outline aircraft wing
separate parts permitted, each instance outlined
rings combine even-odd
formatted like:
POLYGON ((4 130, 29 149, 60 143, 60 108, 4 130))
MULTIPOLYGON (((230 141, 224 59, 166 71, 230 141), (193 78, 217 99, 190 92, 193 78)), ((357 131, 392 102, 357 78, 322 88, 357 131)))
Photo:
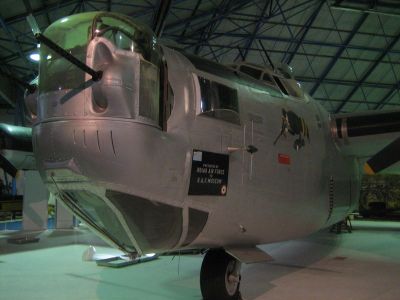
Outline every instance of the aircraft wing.
POLYGON ((364 170, 366 174, 373 174, 378 172, 394 174, 400 174, 400 111, 371 112, 333 115, 332 124, 333 134, 341 150, 346 155, 358 157, 364 165, 364 170))
POLYGON ((26 170, 37 169, 32 147, 32 132, 31 128, 0 123, 0 167, 10 175, 14 177, 16 176, 18 170, 26 170))

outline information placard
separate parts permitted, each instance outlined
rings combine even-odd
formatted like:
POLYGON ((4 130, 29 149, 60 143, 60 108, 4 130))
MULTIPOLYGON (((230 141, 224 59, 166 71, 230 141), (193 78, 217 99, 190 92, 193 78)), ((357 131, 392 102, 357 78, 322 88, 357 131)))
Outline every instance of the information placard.
POLYGON ((188 195, 206 195, 225 196, 227 193, 229 165, 229 155, 197 150, 193 150, 191 175, 188 195))

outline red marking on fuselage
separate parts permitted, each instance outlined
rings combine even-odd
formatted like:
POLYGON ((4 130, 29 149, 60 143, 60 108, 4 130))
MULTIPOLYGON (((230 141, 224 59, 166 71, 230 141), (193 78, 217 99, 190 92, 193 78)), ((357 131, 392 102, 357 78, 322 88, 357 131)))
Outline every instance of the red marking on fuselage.
POLYGON ((291 160, 289 155, 279 153, 278 156, 278 162, 281 164, 289 165, 291 164, 291 160))

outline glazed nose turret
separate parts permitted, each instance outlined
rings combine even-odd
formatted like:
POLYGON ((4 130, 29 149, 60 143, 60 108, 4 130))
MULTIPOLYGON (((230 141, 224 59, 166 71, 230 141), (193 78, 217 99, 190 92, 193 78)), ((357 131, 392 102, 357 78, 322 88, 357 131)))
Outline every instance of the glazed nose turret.
POLYGON ((40 54, 39 92, 36 110, 32 109, 37 115, 39 121, 63 118, 69 119, 75 118, 112 117, 116 118, 133 119, 152 125, 158 126, 160 122, 160 75, 161 53, 153 35, 149 30, 132 22, 128 19, 117 15, 105 13, 86 13, 59 20, 50 26, 41 37, 45 45, 41 45, 40 54), (57 46, 64 51, 64 55, 57 50, 57 46), (47 40, 53 42, 55 46, 44 42, 47 40), (73 60, 67 57, 73 55, 73 60))

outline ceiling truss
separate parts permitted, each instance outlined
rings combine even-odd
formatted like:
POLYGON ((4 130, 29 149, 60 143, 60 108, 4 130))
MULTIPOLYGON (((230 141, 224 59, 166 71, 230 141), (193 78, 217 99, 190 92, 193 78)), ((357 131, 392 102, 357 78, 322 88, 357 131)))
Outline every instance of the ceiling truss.
MULTIPOLYGON (((236 60, 246 60, 260 64, 268 64, 264 49, 275 63, 286 63, 295 67, 295 74, 306 90, 329 110, 336 113, 366 109, 375 109, 394 108, 400 104, 400 7, 392 0, 322 0, 202 0, 193 1, 185 0, 143 0, 139 1, 109 0, 96 0, 38 1, 22 0, 17 8, 8 15, 4 13, 0 14, 0 72, 4 75, 27 81, 32 79, 38 74, 37 65, 28 59, 29 54, 38 48, 26 22, 26 16, 32 13, 39 22, 42 30, 57 19, 71 14, 97 10, 123 12, 147 24, 166 40, 172 41, 189 52, 223 63, 228 63, 236 60)), ((0 107, 11 107, 9 98, 2 101, 0 96, 0 107)), ((7 7, 2 7, 2 12, 8 12, 7 7)))

